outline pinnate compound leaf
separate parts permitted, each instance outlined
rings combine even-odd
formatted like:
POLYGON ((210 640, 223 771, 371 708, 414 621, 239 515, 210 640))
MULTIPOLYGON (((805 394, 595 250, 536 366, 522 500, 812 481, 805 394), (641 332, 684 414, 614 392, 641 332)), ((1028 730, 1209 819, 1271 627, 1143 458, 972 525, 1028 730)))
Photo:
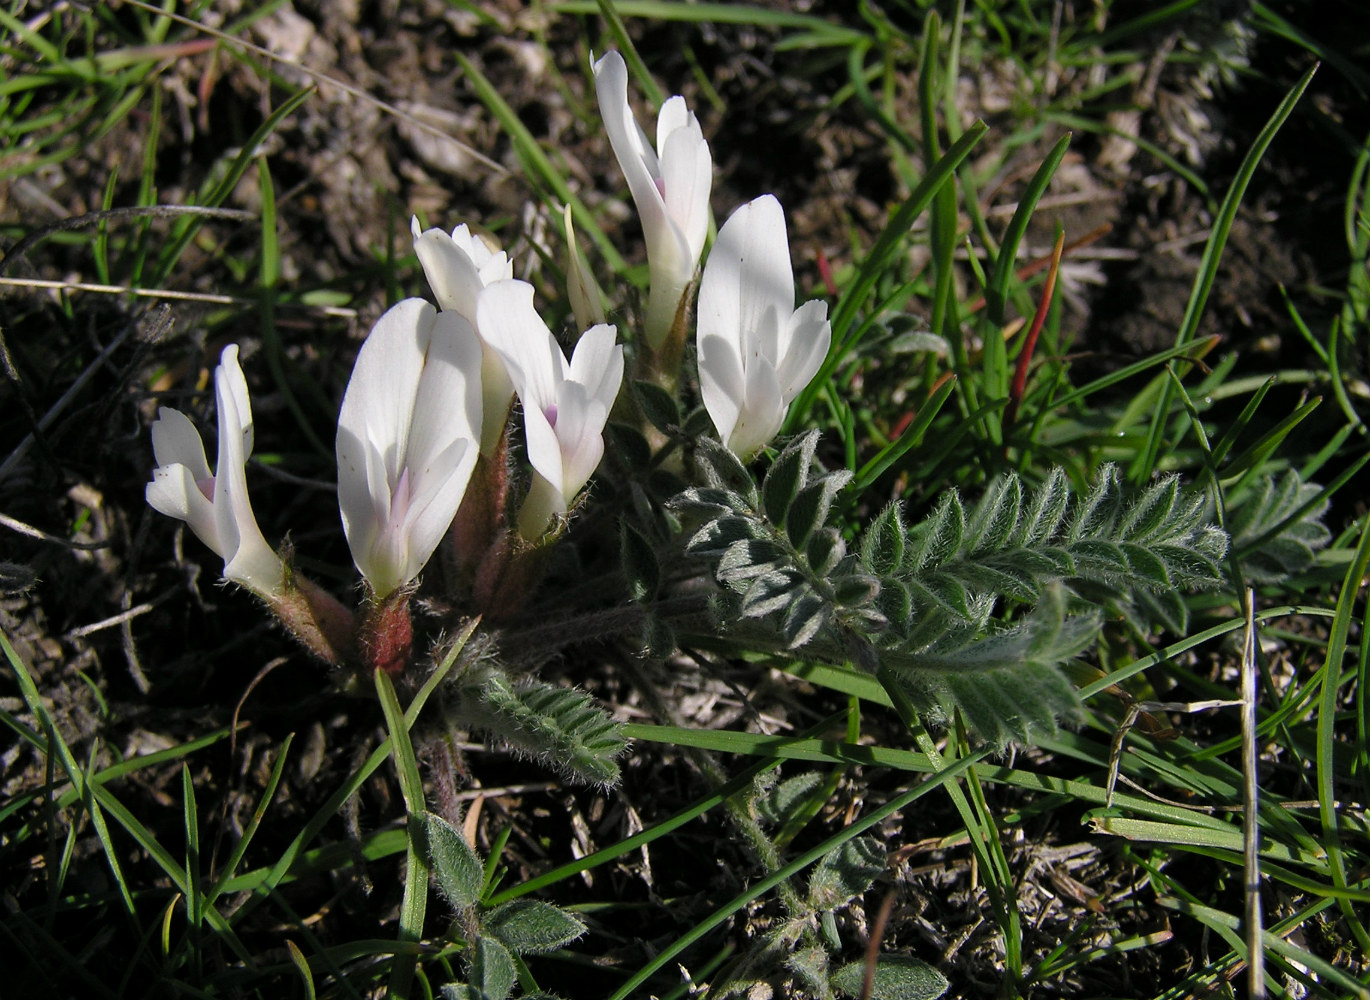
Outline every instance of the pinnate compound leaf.
POLYGON ((1151 540, 1176 520, 1176 507, 1179 501, 1179 482, 1177 477, 1167 476, 1151 486, 1127 507, 1117 533, 1122 538, 1134 542, 1143 543, 1151 540))
MULTIPOLYGON (((869 1000, 938 1000, 950 986, 946 978, 932 966, 911 956, 881 955, 876 963, 869 1000)), ((839 969, 831 978, 832 987, 849 997, 863 997, 866 968, 864 962, 852 962, 839 969)))
POLYGON ((804 802, 823 782, 823 777, 818 771, 808 771, 778 782, 766 795, 757 799, 755 804, 761 820, 774 824, 780 824, 786 822, 804 802))
POLYGON ((808 902, 815 910, 835 910, 865 892, 886 866, 886 854, 875 839, 867 836, 858 836, 844 842, 824 856, 815 867, 809 881, 808 902))
POLYGON ((1309 568, 1316 559, 1316 553, 1330 542, 1332 536, 1322 521, 1328 507, 1327 499, 1318 499, 1322 489, 1316 484, 1306 483, 1291 469, 1280 478, 1264 477, 1250 492, 1229 504, 1229 523, 1234 546, 1242 556, 1243 571, 1254 581, 1266 583, 1278 583, 1309 568), (1307 510, 1282 528, 1273 538, 1264 538, 1306 505, 1310 505, 1307 510))
POLYGON ((755 510, 760 506, 758 493, 754 480, 737 457, 722 444, 707 437, 698 438, 696 455, 699 467, 710 486, 735 493, 744 499, 748 508, 755 510))
POLYGON ((829 979, 830 962, 827 953, 823 948, 815 946, 794 951, 785 961, 785 966, 795 978, 796 984, 803 988, 806 996, 811 996, 818 1000, 831 1000, 833 995, 829 979))
POLYGON ((837 494, 851 480, 852 475, 844 469, 826 475, 802 489, 795 498, 787 513, 784 523, 786 533, 794 546, 802 549, 813 532, 823 526, 827 519, 833 501, 837 494))
POLYGON ((546 902, 527 899, 517 899, 499 906, 485 915, 481 923, 482 931, 498 940, 511 952, 522 955, 550 952, 566 946, 584 934, 586 927, 578 916, 546 902))
POLYGON ((1068 541, 1073 543, 1107 533, 1115 521, 1121 489, 1117 467, 1107 464, 1100 471, 1085 498, 1075 506, 1066 535, 1068 541))
POLYGON ((488 674, 476 690, 463 690, 463 701, 471 722, 510 746, 515 751, 536 759, 571 780, 608 787, 616 784, 621 773, 616 759, 626 751, 628 744, 620 725, 587 692, 527 678, 516 685, 500 674, 488 674))
POLYGON ((783 524, 791 504, 799 492, 806 485, 820 431, 814 429, 787 445, 779 454, 767 472, 762 487, 763 510, 772 524, 783 524))
POLYGON ((517 975, 515 962, 508 949, 495 938, 483 936, 476 941, 470 958, 468 977, 472 986, 479 990, 483 1000, 505 1000, 512 994, 517 975))
POLYGON ((1024 518, 1021 545, 1034 546, 1047 542, 1057 534, 1068 510, 1071 495, 1064 471, 1059 467, 1053 468, 1046 482, 1036 490, 1028 507, 1024 512, 1024 518))
POLYGON ((746 513, 749 509, 742 498, 730 491, 712 487, 692 487, 681 492, 671 499, 670 506, 679 513, 703 517, 714 517, 730 513, 746 513))
POLYGON ((861 560, 869 570, 881 576, 892 576, 903 563, 907 530, 903 520, 900 504, 896 501, 888 504, 863 533, 861 543, 861 560))
POLYGON ((664 433, 669 433, 674 429, 678 430, 685 420, 679 403, 675 396, 653 382, 643 380, 633 381, 633 389, 643 413, 656 428, 664 433))
POLYGON ((745 592, 750 580, 765 573, 783 568, 784 553, 773 543, 767 540, 750 538, 731 543, 722 554, 715 571, 716 578, 741 592, 745 592))
POLYGON ((440 817, 430 812, 424 812, 423 825, 427 842, 428 855, 440 891, 450 904, 459 911, 469 910, 478 902, 484 881, 484 867, 481 860, 459 831, 440 817))
POLYGON ((721 557, 732 544, 741 540, 760 538, 760 528, 748 517, 730 515, 717 518, 709 522, 699 529, 686 545, 686 551, 694 555, 709 557, 721 557))
POLYGON ((606 429, 612 443, 612 452, 630 468, 636 472, 644 472, 650 468, 652 455, 651 447, 638 428, 611 420, 606 429))
POLYGON ((740 611, 743 617, 760 618, 786 607, 795 596, 795 590, 802 582, 796 572, 776 570, 764 574, 754 579, 745 592, 741 602, 740 611))
POLYGON ((805 554, 812 572, 820 577, 828 577, 847 554, 846 545, 837 529, 833 528, 823 528, 813 533, 808 540, 805 549, 805 554))
POLYGON ((1155 590, 1166 589, 1170 584, 1170 573, 1164 560, 1154 552, 1143 545, 1125 541, 1119 546, 1127 561, 1130 575, 1155 590))
POLYGON ((911 574, 934 569, 961 549, 965 533, 965 511, 958 494, 953 490, 944 494, 933 514, 928 520, 910 530, 909 543, 905 552, 905 572, 911 574))
POLYGON ((784 636, 792 649, 798 648, 811 641, 826 621, 828 608, 824 601, 811 591, 804 587, 805 592, 795 599, 784 617, 781 628, 784 636))
POLYGON ((639 602, 648 601, 656 595, 660 581, 660 568, 654 548, 645 536, 625 519, 620 526, 620 552, 629 594, 632 600, 639 602))

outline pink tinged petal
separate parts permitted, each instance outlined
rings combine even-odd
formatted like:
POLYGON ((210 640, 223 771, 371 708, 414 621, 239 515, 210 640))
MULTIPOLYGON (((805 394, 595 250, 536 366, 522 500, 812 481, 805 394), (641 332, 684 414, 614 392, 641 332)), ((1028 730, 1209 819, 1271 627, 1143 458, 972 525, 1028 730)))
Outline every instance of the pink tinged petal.
POLYGON ((223 548, 219 542, 212 500, 206 496, 201 484, 208 482, 212 491, 213 479, 197 480, 185 465, 173 463, 161 465, 153 471, 153 479, 145 486, 145 499, 152 508, 165 515, 185 521, 200 541, 222 558, 224 555, 223 548))
POLYGON ((251 411, 246 382, 239 365, 237 345, 228 345, 214 374, 215 382, 219 445, 215 472, 210 471, 200 436, 189 419, 177 411, 163 408, 152 430, 154 453, 159 465, 145 491, 146 500, 155 510, 184 520, 200 540, 225 561, 223 576, 267 598, 279 594, 284 583, 284 565, 263 538, 252 511, 247 492, 245 464, 253 443, 251 411))
MULTIPOLYGON (((524 421, 526 445, 528 460, 536 472, 561 491, 564 480, 562 444, 557 431, 548 420, 542 408, 531 406, 524 400, 524 421)), ((563 490, 562 494, 563 510, 568 500, 563 490)))
POLYGON ((376 557, 376 538, 391 520, 392 494, 400 479, 420 379, 437 311, 421 299, 407 299, 388 310, 378 321, 359 352, 340 410, 336 447, 340 511, 349 545, 358 568, 382 597, 377 581, 388 583, 400 573, 393 554, 384 561, 376 557))
POLYGON ((178 410, 164 407, 159 409, 158 416, 151 429, 154 456, 157 466, 184 465, 195 480, 212 479, 212 473, 207 461, 201 436, 191 420, 178 410))
POLYGON ((417 577, 448 527, 465 491, 477 454, 475 439, 482 420, 480 377, 483 350, 469 322, 457 311, 438 313, 420 299, 402 301, 381 317, 360 352, 340 413, 337 444, 340 507, 354 560, 379 598, 417 577))
POLYGON ((812 299, 799 308, 791 318, 778 372, 782 395, 787 405, 805 388, 817 373, 826 357, 831 342, 831 328, 827 316, 827 303, 812 299))
POLYGON ((593 474, 603 456, 604 444, 602 433, 608 414, 605 404, 587 393, 584 387, 574 382, 567 382, 562 389, 558 423, 556 427, 561 453, 561 479, 552 481, 558 484, 568 505, 593 474))

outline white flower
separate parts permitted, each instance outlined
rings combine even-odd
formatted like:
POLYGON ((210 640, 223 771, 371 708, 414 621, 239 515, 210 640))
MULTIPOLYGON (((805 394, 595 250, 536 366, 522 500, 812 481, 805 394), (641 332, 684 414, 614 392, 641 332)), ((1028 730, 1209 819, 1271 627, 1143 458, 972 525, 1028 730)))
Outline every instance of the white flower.
POLYGON ((414 248, 441 310, 454 310, 460 313, 474 326, 476 299, 481 289, 494 281, 511 279, 513 275, 512 263, 505 252, 492 250, 463 223, 449 233, 437 228, 422 230, 415 216, 411 221, 414 248))
POLYGON ((709 149, 696 118, 679 95, 669 98, 659 111, 655 147, 638 124, 628 103, 626 63, 618 53, 610 50, 594 66, 598 102, 608 135, 638 211, 647 247, 650 276, 650 289, 645 334, 650 347, 659 351, 673 327, 679 309, 693 276, 708 231, 711 164, 709 149))
POLYGON ((346 535, 355 563, 379 601, 417 576, 448 529, 461 502, 478 453, 477 438, 481 424, 480 347, 468 321, 457 311, 438 312, 422 299, 404 299, 379 319, 360 350, 341 406, 336 444, 339 502, 346 535))
POLYGON ((269 600, 284 590, 285 570, 283 563, 263 537, 253 515, 247 492, 245 466, 253 448, 254 431, 247 385, 238 361, 238 344, 224 348, 214 377, 218 423, 217 469, 211 473, 201 438, 190 419, 177 410, 162 407, 151 431, 157 467, 144 493, 148 504, 161 513, 184 520, 199 539, 225 560, 223 576, 269 600))
POLYGON ((751 457, 773 437, 783 422, 787 406, 815 375, 828 352, 831 336, 826 303, 813 300, 794 310, 794 284, 783 211, 775 197, 768 194, 738 208, 723 226, 704 266, 699 293, 697 327, 700 385, 704 404, 725 446, 744 460, 751 457))
MULTIPOLYGON (((414 248, 441 310, 454 311, 464 317, 477 335, 476 306, 478 294, 487 284, 513 278, 513 266, 505 252, 492 250, 463 223, 449 233, 437 228, 421 230, 416 217, 411 219, 414 248)), ((482 341, 483 350, 481 372, 484 427, 478 428, 482 455, 493 456, 504 428, 505 420, 513 395, 512 384, 500 358, 482 341)))
POLYGON ((569 362, 533 306, 533 286, 521 281, 493 283, 480 293, 477 310, 481 330, 506 363, 523 406, 528 459, 545 484, 534 484, 533 508, 526 507, 519 521, 524 537, 537 537, 553 516, 564 512, 598 465, 604 450, 603 429, 621 384, 624 364, 622 346, 615 344, 616 327, 599 323, 582 335, 569 362))

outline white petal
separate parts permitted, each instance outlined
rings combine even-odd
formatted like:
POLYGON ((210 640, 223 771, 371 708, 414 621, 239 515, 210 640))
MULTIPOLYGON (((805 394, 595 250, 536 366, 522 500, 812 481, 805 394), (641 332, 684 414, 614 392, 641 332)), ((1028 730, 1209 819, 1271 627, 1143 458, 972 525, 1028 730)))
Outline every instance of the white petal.
POLYGON ((459 439, 474 440, 479 437, 482 413, 481 381, 482 347, 470 323, 458 313, 446 312, 435 316, 413 404, 413 412, 404 458, 412 474, 422 477, 429 461, 459 439))
POLYGON ((430 286, 441 310, 456 310, 470 320, 474 319, 476 297, 483 285, 477 265, 449 234, 440 229, 433 228, 415 236, 414 247, 430 286))
POLYGON ((159 409, 158 420, 154 422, 151 429, 154 457, 158 467, 176 464, 185 466, 195 481, 210 479, 213 474, 207 461, 201 436, 191 420, 178 410, 164 407, 159 409))
MULTIPOLYGON (((725 263, 736 267, 735 276, 729 276, 729 282, 736 281, 739 300, 738 319, 744 357, 749 353, 745 348, 748 337, 764 330, 764 315, 772 309, 787 319, 794 310, 793 275, 783 212, 779 203, 772 195, 765 195, 737 209, 721 230, 709 258, 723 250, 725 263)), ((772 354, 768 354, 772 361, 779 360, 772 354)))
POLYGON ((375 565, 371 556, 377 534, 390 522, 392 493, 399 481, 425 357, 438 312, 421 299, 407 299, 391 308, 381 317, 360 350, 341 406, 336 443, 339 501, 345 532, 356 564, 367 579, 392 575, 394 568, 375 565))
POLYGON ((603 456, 604 444, 602 433, 608 414, 607 408, 600 400, 590 397, 579 383, 569 382, 564 384, 558 409, 558 419, 555 427, 561 450, 561 478, 559 483, 563 496, 568 504, 591 477, 603 456))
POLYGON ((598 324, 585 332, 575 347, 570 363, 568 377, 573 381, 585 386, 590 397, 601 401, 606 410, 611 409, 620 389, 624 370, 623 347, 615 343, 616 327, 609 324, 598 324))
POLYGON ((482 337, 504 360, 515 388, 526 408, 535 407, 543 410, 556 404, 558 383, 564 378, 568 365, 551 332, 533 307, 534 288, 526 282, 515 280, 495 283, 485 288, 478 298, 477 325, 482 337))
POLYGON ((562 491, 563 509, 569 498, 562 487, 564 476, 562 457, 562 443, 543 409, 531 405, 524 399, 523 410, 527 454, 529 462, 542 477, 562 491))
POLYGON ((206 476, 196 477, 187 466, 178 463, 160 466, 153 471, 153 479, 145 486, 145 498, 151 507, 165 515, 185 521, 200 541, 222 558, 225 554, 218 538, 213 505, 200 488, 201 482, 209 482, 212 489, 212 479, 206 476))
POLYGON ((827 303, 812 299, 795 312, 789 323, 789 331, 784 337, 783 354, 777 371, 782 395, 787 405, 809 384, 826 358, 831 339, 831 328, 827 316, 827 303))
POLYGON ((261 534, 251 507, 247 489, 245 464, 253 438, 246 383, 237 360, 237 345, 231 345, 223 351, 220 367, 215 372, 219 439, 213 502, 217 534, 225 560, 224 577, 265 595, 278 593, 284 583, 284 565, 261 534))
POLYGON ((721 441, 726 445, 739 417, 745 394, 746 381, 740 358, 733 344, 719 335, 700 335, 698 343, 698 361, 701 396, 706 409, 712 419, 721 441))
POLYGON ((779 430, 784 418, 785 407, 774 368, 764 359, 759 363, 751 365, 747 371, 745 400, 737 421, 726 443, 729 449, 744 461, 749 459, 767 443, 779 430))
POLYGON ((482 347, 469 323, 460 315, 449 311, 437 315, 414 403, 414 412, 403 461, 409 478, 409 507, 404 512, 392 511, 392 522, 398 515, 403 536, 404 557, 399 575, 403 584, 418 575, 447 531, 462 500, 479 452, 476 444, 481 424, 481 384, 482 347))
POLYGON ((417 493, 411 496, 408 507, 398 527, 402 535, 402 556, 398 568, 398 585, 406 584, 420 573, 447 532, 461 503, 479 452, 474 439, 459 439, 451 442, 446 450, 431 457, 422 477, 415 480, 417 493))
POLYGON ((225 391, 230 394, 233 400, 237 418, 243 428, 241 434, 245 457, 250 457, 254 444, 254 427, 247 384, 239 363, 239 349, 237 344, 231 344, 226 346, 221 355, 221 365, 216 371, 216 393, 218 389, 218 380, 222 377, 225 391))
POLYGON ((664 218, 664 204, 656 183, 660 173, 658 158, 655 150, 633 115, 628 99, 628 75, 626 65, 620 54, 610 50, 594 66, 598 103, 607 134, 643 221, 644 232, 650 226, 658 226, 664 218))
POLYGON ((669 119, 680 122, 659 140, 662 191, 667 215, 679 229, 685 241, 689 270, 693 272, 707 236, 712 167, 709 149, 695 116, 686 110, 683 98, 674 96, 662 108, 660 122, 664 124, 669 119))

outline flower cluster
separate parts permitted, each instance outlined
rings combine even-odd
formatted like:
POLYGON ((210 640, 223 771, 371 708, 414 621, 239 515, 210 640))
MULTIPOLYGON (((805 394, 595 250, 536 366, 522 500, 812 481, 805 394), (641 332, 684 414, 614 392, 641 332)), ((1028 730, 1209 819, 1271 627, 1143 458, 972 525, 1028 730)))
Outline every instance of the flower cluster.
MULTIPOLYGON (((223 577, 256 593, 314 652, 328 660, 399 670, 409 657, 408 601, 426 564, 448 539, 445 567, 482 612, 515 581, 527 580, 527 556, 557 538, 605 452, 604 431, 624 378, 625 358, 598 287, 576 245, 567 210, 568 296, 583 331, 569 358, 537 311, 533 286, 514 277, 513 261, 461 224, 450 232, 413 223, 413 246, 438 306, 411 297, 384 312, 361 347, 340 408, 336 441, 339 504, 345 536, 367 592, 355 615, 303 577, 262 537, 248 499, 245 468, 254 443, 250 404, 236 344, 225 348, 214 377, 218 419, 218 461, 211 472, 199 434, 185 414, 164 407, 151 431, 157 466, 145 493, 150 506, 182 521, 225 562, 223 577), (507 519, 509 413, 516 397, 520 404, 528 472, 517 517, 507 519)), ((790 402, 818 371, 830 344, 825 303, 814 301, 794 309, 794 287, 783 210, 768 194, 738 208, 720 230, 699 279, 697 336, 698 394, 724 445, 744 460, 759 452, 779 430, 790 402)), ((637 371, 673 389, 678 381, 696 273, 708 234, 712 162, 699 122, 679 95, 665 102, 658 117, 654 144, 640 128, 629 104, 627 67, 618 52, 608 52, 592 66, 605 129, 640 216, 651 280, 635 343, 637 371)))

